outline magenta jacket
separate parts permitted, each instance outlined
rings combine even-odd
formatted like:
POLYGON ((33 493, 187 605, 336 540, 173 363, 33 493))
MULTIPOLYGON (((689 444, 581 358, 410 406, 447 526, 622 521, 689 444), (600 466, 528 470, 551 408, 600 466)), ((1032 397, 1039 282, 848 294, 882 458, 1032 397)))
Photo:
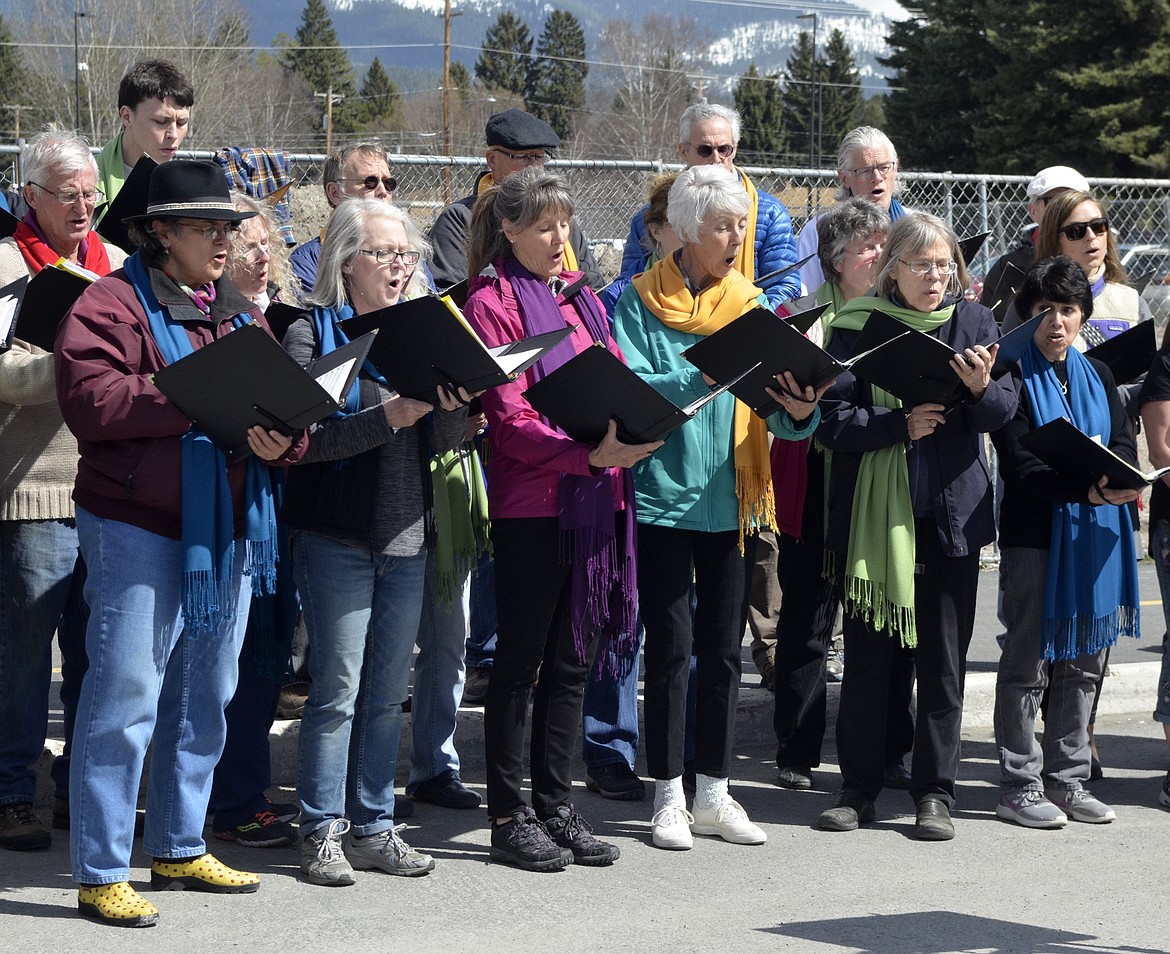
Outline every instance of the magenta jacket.
MULTIPOLYGON (((514 382, 486 390, 480 399, 490 427, 491 449, 486 469, 490 519, 557 516, 558 512, 560 474, 597 475, 587 461, 593 445, 576 441, 548 426, 521 393, 533 383, 530 369, 514 382)), ((526 336, 517 301, 506 275, 484 275, 475 278, 463 314, 489 348, 526 336)), ((569 339, 577 354, 594 344, 571 302, 558 301, 566 322, 577 326, 569 339)), ((620 469, 611 472, 615 509, 624 509, 620 469)), ((559 277, 571 285, 582 273, 566 271, 559 277)), ((621 352, 612 338, 607 336, 606 347, 621 359, 621 352)), ((594 294, 587 286, 579 294, 594 294)))

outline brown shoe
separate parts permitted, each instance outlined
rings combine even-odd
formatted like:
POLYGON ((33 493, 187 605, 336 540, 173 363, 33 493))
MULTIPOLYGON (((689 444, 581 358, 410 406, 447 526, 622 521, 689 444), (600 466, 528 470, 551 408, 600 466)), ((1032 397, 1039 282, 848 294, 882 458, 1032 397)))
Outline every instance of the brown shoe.
POLYGON ((466 706, 481 706, 485 704, 491 673, 491 669, 475 668, 467 668, 466 676, 461 705, 466 706))
POLYGON ((278 718, 288 720, 301 719, 307 701, 309 689, 308 684, 304 682, 296 682, 282 688, 279 694, 276 714, 278 718))

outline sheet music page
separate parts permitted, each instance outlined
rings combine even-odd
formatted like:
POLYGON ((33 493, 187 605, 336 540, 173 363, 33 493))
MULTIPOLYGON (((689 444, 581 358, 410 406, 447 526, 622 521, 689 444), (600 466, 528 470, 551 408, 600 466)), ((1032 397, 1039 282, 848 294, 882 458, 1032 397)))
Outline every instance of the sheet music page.
POLYGON ((343 396, 341 392, 357 359, 355 358, 347 361, 315 378, 315 379, 338 404, 343 403, 343 396))

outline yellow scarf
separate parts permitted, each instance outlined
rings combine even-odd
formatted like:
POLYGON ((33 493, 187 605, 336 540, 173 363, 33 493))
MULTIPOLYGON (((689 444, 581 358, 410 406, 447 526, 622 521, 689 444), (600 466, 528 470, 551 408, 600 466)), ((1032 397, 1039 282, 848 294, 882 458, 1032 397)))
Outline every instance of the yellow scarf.
MULTIPOLYGON (((578 259, 570 242, 566 241, 563 251, 562 264, 564 270, 573 271, 579 271, 578 259)), ((481 195, 494 185, 493 174, 489 171, 478 180, 477 187, 477 195, 481 195)))
POLYGON ((756 268, 754 244, 756 230, 758 210, 758 191, 748 176, 733 167, 738 175, 750 201, 745 239, 739 250, 736 260, 736 270, 750 281, 754 281, 756 274, 756 268))
MULTIPOLYGON (((677 331, 704 336, 712 334, 750 309, 763 292, 735 269, 723 279, 705 288, 696 297, 690 292, 673 254, 653 264, 649 270, 634 277, 632 283, 645 306, 666 326, 677 331)), ((745 532, 759 527, 776 528, 775 503, 768 447, 768 431, 766 421, 754 414, 750 407, 736 400, 733 420, 733 446, 739 514, 741 551, 745 532)))

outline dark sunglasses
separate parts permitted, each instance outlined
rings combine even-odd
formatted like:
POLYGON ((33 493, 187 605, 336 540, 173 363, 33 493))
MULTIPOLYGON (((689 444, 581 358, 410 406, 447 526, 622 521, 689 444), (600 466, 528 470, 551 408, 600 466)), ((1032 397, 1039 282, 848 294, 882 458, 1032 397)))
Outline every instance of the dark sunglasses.
POLYGON ((1079 241, 1086 236, 1087 231, 1091 230, 1096 235, 1105 235, 1109 230, 1109 220, 1105 217, 1099 217, 1086 222, 1073 223, 1062 227, 1058 231, 1063 234, 1071 241, 1079 241))
POLYGON ((347 181, 360 182, 365 190, 372 191, 376 189, 381 182, 386 191, 392 193, 396 191, 397 185, 397 181, 393 176, 381 177, 375 175, 371 175, 360 179, 350 178, 344 178, 337 181, 347 181))
POLYGON ((709 159, 716 151, 723 159, 728 157, 735 151, 735 145, 731 143, 726 143, 715 146, 705 143, 696 146, 692 144, 691 148, 703 159, 709 159))

